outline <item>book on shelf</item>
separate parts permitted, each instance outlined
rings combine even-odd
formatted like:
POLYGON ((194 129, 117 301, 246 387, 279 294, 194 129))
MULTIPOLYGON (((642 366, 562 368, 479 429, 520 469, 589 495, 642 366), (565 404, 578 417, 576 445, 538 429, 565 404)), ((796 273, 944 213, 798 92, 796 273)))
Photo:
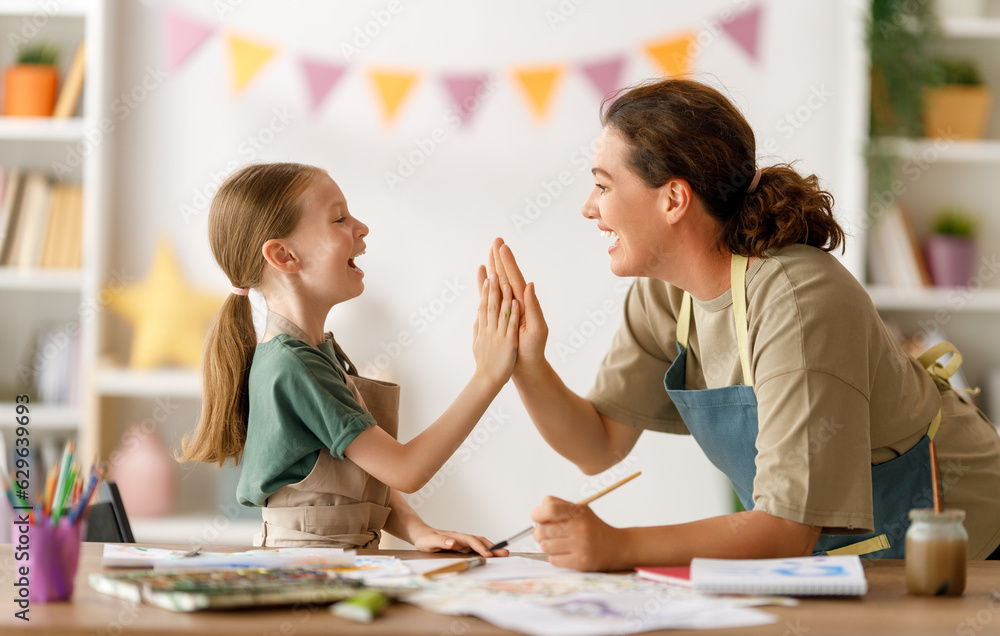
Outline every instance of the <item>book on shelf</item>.
POLYGON ((926 287, 931 285, 929 273, 909 214, 905 208, 897 203, 888 207, 883 215, 870 228, 868 243, 868 256, 871 282, 875 284, 896 287, 926 287))
POLYGON ((82 92, 86 65, 85 43, 81 42, 77 48, 57 98, 53 113, 53 118, 67 118, 72 117, 78 106, 82 92))
POLYGON ((5 172, 0 219, 0 265, 15 267, 79 268, 82 263, 83 196, 81 184, 75 183, 52 183, 44 173, 34 171, 26 172, 18 168, 7 168, 5 172))

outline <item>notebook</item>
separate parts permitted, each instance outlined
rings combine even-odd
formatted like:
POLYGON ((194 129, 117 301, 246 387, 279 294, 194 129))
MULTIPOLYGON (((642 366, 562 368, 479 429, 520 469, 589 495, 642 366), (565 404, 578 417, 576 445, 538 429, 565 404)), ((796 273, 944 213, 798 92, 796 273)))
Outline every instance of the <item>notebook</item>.
POLYGON ((644 579, 662 582, 685 587, 692 587, 690 566, 678 566, 676 567, 639 567, 635 568, 638 576, 644 579))
POLYGON ((171 611, 190 612, 199 610, 298 604, 328 604, 351 597, 365 590, 375 589, 389 596, 396 596, 403 588, 367 585, 362 582, 341 577, 335 569, 317 568, 230 568, 221 570, 159 572, 147 570, 112 573, 101 572, 89 574, 89 584, 96 591, 135 603, 142 602, 171 611))
POLYGON ((798 596, 817 595, 840 596, 865 595, 868 587, 863 567, 857 555, 845 556, 820 556, 776 559, 754 559, 742 560, 694 558, 690 565, 692 587, 697 591, 716 593, 749 594, 768 594, 798 596))

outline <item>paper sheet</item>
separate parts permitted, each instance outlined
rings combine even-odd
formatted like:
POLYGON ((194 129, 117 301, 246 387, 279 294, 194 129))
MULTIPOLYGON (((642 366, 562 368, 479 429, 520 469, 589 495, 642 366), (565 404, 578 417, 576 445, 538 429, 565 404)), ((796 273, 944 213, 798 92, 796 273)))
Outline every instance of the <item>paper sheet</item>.
POLYGON ((103 567, 152 567, 159 570, 247 567, 289 567, 300 566, 355 567, 355 552, 336 548, 283 548, 267 550, 253 550, 238 552, 202 552, 190 557, 183 557, 186 551, 149 548, 130 545, 105 544, 102 561, 103 567))

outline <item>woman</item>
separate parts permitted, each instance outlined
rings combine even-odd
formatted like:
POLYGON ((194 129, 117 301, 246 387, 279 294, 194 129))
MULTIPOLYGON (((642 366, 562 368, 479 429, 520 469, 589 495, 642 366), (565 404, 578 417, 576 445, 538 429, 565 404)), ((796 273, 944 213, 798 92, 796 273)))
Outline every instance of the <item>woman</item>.
POLYGON ((608 251, 614 275, 637 277, 626 298, 624 319, 586 399, 569 391, 543 356, 547 330, 533 286, 525 283, 511 252, 498 238, 488 266, 511 283, 525 310, 513 380, 521 398, 541 434, 552 447, 590 475, 605 470, 629 454, 644 429, 692 435, 713 463, 728 476, 747 511, 676 525, 619 529, 606 525, 587 508, 549 497, 533 514, 536 538, 554 565, 586 570, 628 569, 638 565, 684 564, 693 557, 754 558, 843 553, 902 558, 909 509, 931 506, 928 442, 935 439, 946 505, 966 511, 970 559, 997 558, 1000 541, 1000 439, 990 422, 946 383, 953 370, 934 363, 944 346, 919 362, 906 354, 886 329, 864 289, 829 252, 842 245, 845 234, 832 215, 832 198, 812 175, 804 179, 786 164, 756 170, 754 132, 736 108, 716 90, 692 80, 668 79, 634 88, 617 97, 602 115, 603 130, 593 160, 594 186, 581 212, 613 241, 608 251))

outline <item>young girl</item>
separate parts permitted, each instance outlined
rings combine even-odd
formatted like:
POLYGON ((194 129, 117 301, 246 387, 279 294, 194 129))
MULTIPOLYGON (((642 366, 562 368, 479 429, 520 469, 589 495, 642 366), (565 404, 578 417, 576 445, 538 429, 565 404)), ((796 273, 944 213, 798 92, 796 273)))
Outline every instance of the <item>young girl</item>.
POLYGON ((491 556, 486 538, 434 529, 425 524, 399 493, 418 491, 457 449, 510 376, 515 362, 519 308, 507 285, 501 290, 494 275, 482 286, 472 349, 477 364, 472 379, 442 416, 407 444, 396 441, 399 386, 359 377, 354 366, 323 326, 331 307, 363 293, 363 273, 354 260, 363 254, 368 227, 350 214, 344 194, 324 170, 305 165, 282 163, 248 166, 226 179, 211 204, 208 235, 214 255, 233 287, 209 336, 204 363, 204 406, 196 433, 183 441, 183 459, 222 464, 230 459, 243 467, 236 495, 242 505, 262 507, 263 527, 253 544, 264 546, 332 546, 350 548, 377 548, 383 529, 425 551, 449 549, 491 556), (264 295, 268 310, 264 337, 257 342, 247 295, 250 287, 264 295))

